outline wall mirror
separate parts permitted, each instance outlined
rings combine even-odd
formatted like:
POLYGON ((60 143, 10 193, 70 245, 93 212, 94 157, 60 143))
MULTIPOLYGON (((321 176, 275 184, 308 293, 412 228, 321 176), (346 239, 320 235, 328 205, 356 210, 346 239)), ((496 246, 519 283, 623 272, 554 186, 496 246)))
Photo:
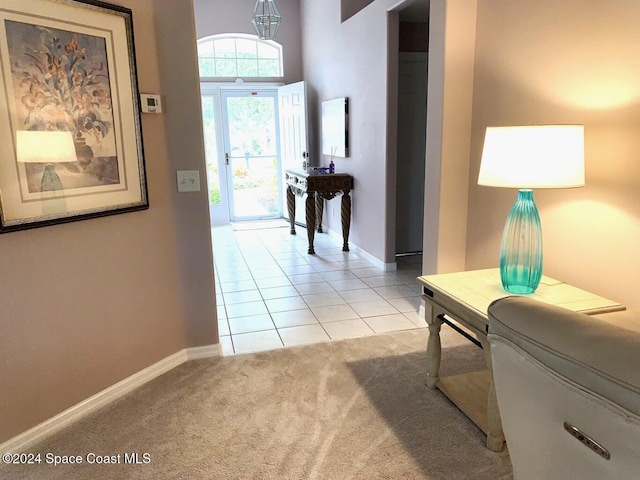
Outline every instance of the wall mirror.
POLYGON ((322 153, 334 157, 349 157, 348 108, 348 98, 342 97, 337 99, 322 101, 322 153))

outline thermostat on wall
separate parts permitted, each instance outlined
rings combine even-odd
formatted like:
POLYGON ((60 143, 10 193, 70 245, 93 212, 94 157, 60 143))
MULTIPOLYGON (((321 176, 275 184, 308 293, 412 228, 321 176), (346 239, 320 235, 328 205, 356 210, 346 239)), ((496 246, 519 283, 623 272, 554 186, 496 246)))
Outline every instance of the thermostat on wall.
POLYGON ((141 109, 143 113, 162 113, 160 95, 148 94, 140 94, 141 102, 141 109))

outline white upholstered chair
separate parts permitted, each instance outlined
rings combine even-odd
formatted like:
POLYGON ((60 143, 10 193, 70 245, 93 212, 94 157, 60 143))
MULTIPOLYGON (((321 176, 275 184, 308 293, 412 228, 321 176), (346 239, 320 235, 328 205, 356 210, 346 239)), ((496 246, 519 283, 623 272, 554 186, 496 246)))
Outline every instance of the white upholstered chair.
POLYGON ((525 297, 507 297, 493 303, 489 308, 489 336, 495 389, 507 444, 516 480, 563 480, 572 479, 623 480, 640 479, 640 315, 628 312, 589 316, 534 301, 525 297))

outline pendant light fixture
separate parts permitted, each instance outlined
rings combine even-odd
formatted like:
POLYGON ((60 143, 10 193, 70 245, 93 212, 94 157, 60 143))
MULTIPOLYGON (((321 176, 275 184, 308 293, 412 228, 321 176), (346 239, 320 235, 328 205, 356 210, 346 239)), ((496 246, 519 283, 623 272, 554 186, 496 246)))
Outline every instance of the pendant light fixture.
POLYGON ((252 21, 259 38, 265 40, 270 40, 274 39, 276 35, 281 22, 281 16, 279 11, 273 0, 257 0, 252 21))

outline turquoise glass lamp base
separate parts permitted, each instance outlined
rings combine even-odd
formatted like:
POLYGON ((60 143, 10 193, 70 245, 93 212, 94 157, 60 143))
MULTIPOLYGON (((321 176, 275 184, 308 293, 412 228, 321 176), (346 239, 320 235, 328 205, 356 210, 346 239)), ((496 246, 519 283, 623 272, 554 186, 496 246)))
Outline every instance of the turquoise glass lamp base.
POLYGON ((537 208, 533 200, 533 191, 529 189, 521 189, 518 193, 518 197, 509 214, 503 232, 500 255, 500 272, 503 288, 508 292, 516 294, 531 294, 536 290, 540 282, 542 274, 542 232, 540 219, 537 208))
POLYGON ((62 191, 63 187, 60 179, 58 175, 55 170, 55 167, 53 163, 47 163, 45 167, 41 181, 41 192, 50 191, 62 191))

